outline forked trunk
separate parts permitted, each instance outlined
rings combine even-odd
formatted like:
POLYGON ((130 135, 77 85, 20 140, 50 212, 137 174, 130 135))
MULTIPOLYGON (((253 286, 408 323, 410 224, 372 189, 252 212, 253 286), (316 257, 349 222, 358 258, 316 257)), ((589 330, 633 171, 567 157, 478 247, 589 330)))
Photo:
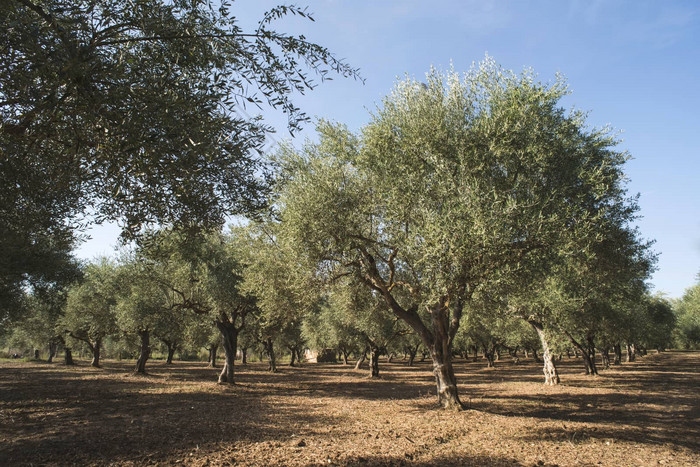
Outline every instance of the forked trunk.
POLYGON ((626 344, 627 356, 627 362, 634 362, 636 358, 635 344, 628 343, 626 344))
POLYGON ((495 346, 493 346, 483 345, 482 348, 484 353, 484 357, 487 361, 487 368, 492 368, 494 367, 495 357, 495 346))
POLYGON ((370 371, 370 378, 379 378, 379 355, 380 351, 378 346, 370 345, 370 361, 369 365, 370 371))
POLYGON ((622 359, 622 355, 621 346, 618 342, 616 345, 615 343, 613 347, 614 357, 613 364, 617 365, 621 364, 622 359))
POLYGON ((174 353, 176 350, 176 344, 168 342, 166 344, 168 351, 167 359, 166 360, 166 364, 171 364, 173 363, 174 353))
POLYGON ((233 323, 227 322, 222 322, 217 320, 216 325, 222 335, 222 341, 225 354, 224 358, 225 360, 221 373, 219 374, 218 383, 223 384, 227 383, 234 384, 234 369, 237 345, 238 329, 233 323))
POLYGON ((146 363, 149 357, 150 351, 150 332, 147 330, 142 330, 138 332, 140 339, 141 344, 140 349, 140 353, 136 365, 136 373, 145 374, 146 363))
POLYGON ((448 409, 459 410, 463 410, 464 406, 459 398, 457 387, 456 379, 451 359, 451 334, 456 334, 459 324, 459 315, 455 312, 456 318, 451 324, 446 309, 441 307, 431 309, 431 315, 434 333, 432 345, 429 346, 433 365, 433 370, 436 380, 438 400, 441 406, 448 409))
POLYGON ((349 364, 348 359, 349 353, 350 352, 345 349, 343 349, 341 350, 342 356, 342 360, 344 365, 348 365, 349 364))
POLYGON ((576 350, 580 352, 584 362, 585 374, 593 376, 598 374, 597 369, 595 365, 595 358, 592 359, 590 353, 590 349, 583 348, 582 344, 575 340, 572 335, 565 331, 565 334, 569 339, 574 346, 576 350))
POLYGON ((536 321, 528 321, 535 330, 541 342, 543 353, 543 371, 546 385, 556 385, 560 383, 560 379, 556 367, 551 350, 548 343, 542 324, 536 321))
POLYGON ((366 357, 367 349, 365 349, 360 356, 357 361, 354 368, 355 370, 359 370, 366 359, 366 357))
POLYGON ((58 349, 58 343, 53 340, 49 342, 49 353, 47 361, 47 363, 53 363, 53 360, 57 353, 58 349))

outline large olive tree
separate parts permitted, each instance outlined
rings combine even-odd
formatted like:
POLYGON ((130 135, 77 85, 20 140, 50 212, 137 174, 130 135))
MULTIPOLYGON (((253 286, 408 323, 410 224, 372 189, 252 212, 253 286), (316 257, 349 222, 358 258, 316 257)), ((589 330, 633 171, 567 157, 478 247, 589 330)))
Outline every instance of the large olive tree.
POLYGON ((519 75, 503 70, 488 59, 463 76, 431 72, 423 84, 409 79, 398 84, 377 110, 358 138, 339 126, 320 125, 320 144, 308 145, 299 154, 287 148, 280 157, 283 188, 279 202, 283 224, 299 246, 299 253, 313 260, 321 275, 332 278, 351 274, 363 281, 370 291, 381 295, 392 312, 414 329, 432 358, 439 402, 446 407, 461 408, 450 352, 466 304, 483 296, 503 294, 522 285, 523 277, 544 276, 562 251, 572 246, 586 250, 586 238, 594 243, 602 210, 590 208, 616 202, 625 155, 613 150, 614 141, 606 131, 588 130, 583 113, 562 110, 559 100, 568 92, 561 78, 552 84, 539 83, 528 70, 519 75))

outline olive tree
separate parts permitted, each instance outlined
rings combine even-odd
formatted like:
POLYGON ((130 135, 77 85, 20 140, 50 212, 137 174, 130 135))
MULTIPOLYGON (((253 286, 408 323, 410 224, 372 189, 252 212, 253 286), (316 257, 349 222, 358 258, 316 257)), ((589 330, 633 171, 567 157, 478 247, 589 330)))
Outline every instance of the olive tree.
POLYGON ((84 273, 84 278, 82 282, 71 287, 68 291, 65 314, 61 320, 60 325, 71 338, 85 343, 89 348, 92 354, 91 366, 100 367, 100 361, 101 349, 104 338, 114 333, 117 329, 115 309, 117 304, 119 289, 119 280, 118 269, 115 263, 103 257, 96 262, 86 265, 84 273))
POLYGON ((538 82, 529 70, 519 75, 504 70, 488 59, 463 76, 432 71, 424 84, 409 79, 399 83, 378 109, 359 137, 338 126, 320 124, 320 143, 307 146, 299 153, 287 148, 281 154, 281 177, 285 181, 279 202, 283 224, 299 246, 299 254, 314 260, 320 275, 329 278, 352 274, 384 299, 390 310, 417 333, 432 359, 440 405, 462 409, 451 359, 451 345, 460 325, 465 305, 481 294, 501 295, 518 286, 519 278, 543 276, 560 251, 577 239, 576 246, 585 249, 585 238, 595 239, 597 213, 586 206, 589 199, 607 200, 609 187, 616 189, 625 155, 613 150, 614 141, 606 131, 587 130, 584 113, 563 111, 558 101, 568 92, 561 78, 551 85, 538 82))

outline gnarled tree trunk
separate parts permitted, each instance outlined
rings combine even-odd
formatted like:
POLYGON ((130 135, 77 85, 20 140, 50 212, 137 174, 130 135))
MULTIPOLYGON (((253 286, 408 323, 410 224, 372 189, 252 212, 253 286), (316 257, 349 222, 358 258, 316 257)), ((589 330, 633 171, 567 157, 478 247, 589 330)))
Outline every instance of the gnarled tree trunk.
POLYGON ((102 339, 96 339, 95 344, 89 344, 90 349, 92 353, 92 357, 91 366, 96 367, 100 367, 100 363, 101 343, 102 339))
POLYGON ((221 333, 223 346, 225 352, 224 363, 221 373, 219 374, 218 383, 221 384, 227 383, 234 384, 234 370, 238 336, 239 330, 234 323, 217 320, 216 323, 217 327, 221 333))
POLYGON ((58 349, 58 342, 52 339, 49 343, 49 353, 47 361, 47 363, 53 363, 53 360, 57 353, 58 349))
POLYGON ((268 337, 264 343, 264 350, 268 357, 268 371, 273 372, 273 373, 277 372, 276 362, 276 358, 274 348, 273 339, 268 337))
POLYGON ((560 379, 554 361, 542 324, 536 321, 532 320, 528 321, 535 330, 541 342, 543 353, 543 371, 546 385, 555 385, 560 383, 560 379))
POLYGON ((591 358, 590 349, 584 348, 582 344, 575 340, 571 334, 565 331, 565 334, 578 351, 580 351, 584 361, 585 370, 585 374, 593 376, 598 374, 597 368, 595 364, 595 358, 591 358))
POLYGON ((356 362, 354 369, 357 370, 359 370, 366 359, 367 358, 366 353, 367 355, 367 349, 365 349, 361 354, 357 361, 356 362))
POLYGON ((636 358, 636 355, 635 344, 631 343, 627 343, 626 345, 627 357, 627 362, 634 362, 636 358))
POLYGON ((136 365, 136 373, 145 374, 146 363, 149 357, 150 353, 150 334, 149 330, 140 330, 138 333, 140 340, 141 344, 140 349, 140 353, 136 365))
POLYGON ((212 368, 216 368, 216 363, 218 348, 218 344, 212 344, 208 349, 208 367, 212 368))
POLYGON ((411 346, 407 347, 408 356, 408 360, 407 365, 409 366, 413 366, 414 364, 415 358, 416 356, 420 345, 415 345, 417 346, 411 346))
POLYGON ((613 364, 617 365, 621 364, 622 359, 622 355, 621 346, 619 343, 613 345, 613 346, 614 357, 613 364))
POLYGON ((380 350, 378 346, 371 343, 369 347, 370 349, 370 360, 369 364, 370 374, 369 373, 370 378, 379 378, 379 358, 380 350))
POLYGON ((64 364, 67 365, 74 365, 74 363, 72 355, 72 350, 68 347, 64 347, 64 364))

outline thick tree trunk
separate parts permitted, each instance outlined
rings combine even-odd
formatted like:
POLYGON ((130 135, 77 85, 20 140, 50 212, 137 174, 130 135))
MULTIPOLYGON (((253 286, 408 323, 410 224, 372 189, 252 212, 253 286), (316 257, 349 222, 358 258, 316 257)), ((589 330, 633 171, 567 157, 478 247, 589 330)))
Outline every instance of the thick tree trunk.
POLYGON ((275 373, 277 370, 276 363, 276 359, 273 342, 271 338, 267 338, 264 344, 266 354, 267 354, 269 363, 268 367, 268 371, 275 373))
POLYGON ((617 365, 621 364, 622 359, 622 355, 621 346, 619 343, 613 345, 613 346, 614 357, 613 364, 617 365))
POLYGON ((556 385, 560 383, 560 379, 552 355, 542 324, 536 321, 528 321, 535 330, 541 342, 543 353, 543 371, 546 385, 556 385))
POLYGON ((369 378, 379 378, 379 357, 380 351, 379 347, 374 345, 370 345, 370 358, 369 367, 370 371, 369 378))
POLYGON ((149 357, 150 353, 150 334, 149 330, 142 330, 137 332, 139 336, 141 344, 140 349, 140 353, 136 365, 135 373, 146 374, 146 363, 149 357))
POLYGON ((407 365, 409 366, 413 366, 418 351, 419 345, 414 346, 416 347, 411 346, 407 348, 408 354, 408 360, 407 365))
POLYGON ((342 349, 341 351, 343 364, 346 365, 348 365, 349 364, 348 359, 349 353, 350 352, 345 349, 342 349))
POLYGON ((580 351, 583 358, 585 370, 585 374, 593 376, 598 374, 597 369, 595 365, 595 359, 590 357, 589 349, 585 349, 579 342, 574 339, 572 335, 565 331, 565 334, 578 351, 580 351))
POLYGON ((34 349, 34 359, 37 360, 38 360, 40 356, 40 353, 39 349, 34 349))
POLYGON ((65 347, 64 350, 64 364, 67 365, 74 365, 73 357, 72 356, 72 351, 69 347, 65 347))
POLYGON ((533 360, 537 363, 541 363, 543 362, 541 358, 539 357, 537 349, 533 349, 532 352, 532 356, 533 360))
POLYGON ((354 368, 355 370, 359 370, 366 359, 367 348, 361 354, 356 363, 354 368))
POLYGON ((234 369, 237 345, 237 341, 239 329, 231 322, 224 322, 217 320, 216 323, 217 327, 222 335, 222 340, 225 353, 223 367, 218 379, 218 384, 226 384, 224 383, 234 384, 234 369))
MULTIPOLYGON (((451 321, 448 317, 448 310, 441 306, 431 309, 431 315, 434 333, 433 341, 429 347, 433 365, 433 371, 436 381, 438 400, 441 406, 448 409, 461 410, 465 407, 460 400, 458 393, 456 379, 451 359, 451 341, 458 329, 461 315, 461 308, 455 310, 451 321)), ((421 336, 426 345, 425 339, 421 336)))
POLYGON ((216 363, 218 348, 218 344, 213 344, 209 347, 208 352, 209 352, 208 365, 211 368, 216 368, 216 363))
POLYGON ((242 349, 241 347, 241 364, 243 365, 247 365, 247 352, 248 348, 247 347, 243 347, 242 349))
POLYGON ((634 362, 636 358, 635 344, 628 343, 626 344, 627 356, 627 362, 634 362))
POLYGON ((473 346, 473 362, 477 362, 478 360, 478 348, 475 344, 475 346, 473 346))
POLYGON ((53 360, 57 353, 58 349, 58 342, 57 342, 53 340, 49 342, 49 353, 47 361, 47 363, 53 363, 53 360))
POLYGON ((90 345, 90 349, 92 353, 92 357, 91 366, 96 367, 100 367, 101 340, 102 339, 97 339, 94 344, 95 345, 90 345))

